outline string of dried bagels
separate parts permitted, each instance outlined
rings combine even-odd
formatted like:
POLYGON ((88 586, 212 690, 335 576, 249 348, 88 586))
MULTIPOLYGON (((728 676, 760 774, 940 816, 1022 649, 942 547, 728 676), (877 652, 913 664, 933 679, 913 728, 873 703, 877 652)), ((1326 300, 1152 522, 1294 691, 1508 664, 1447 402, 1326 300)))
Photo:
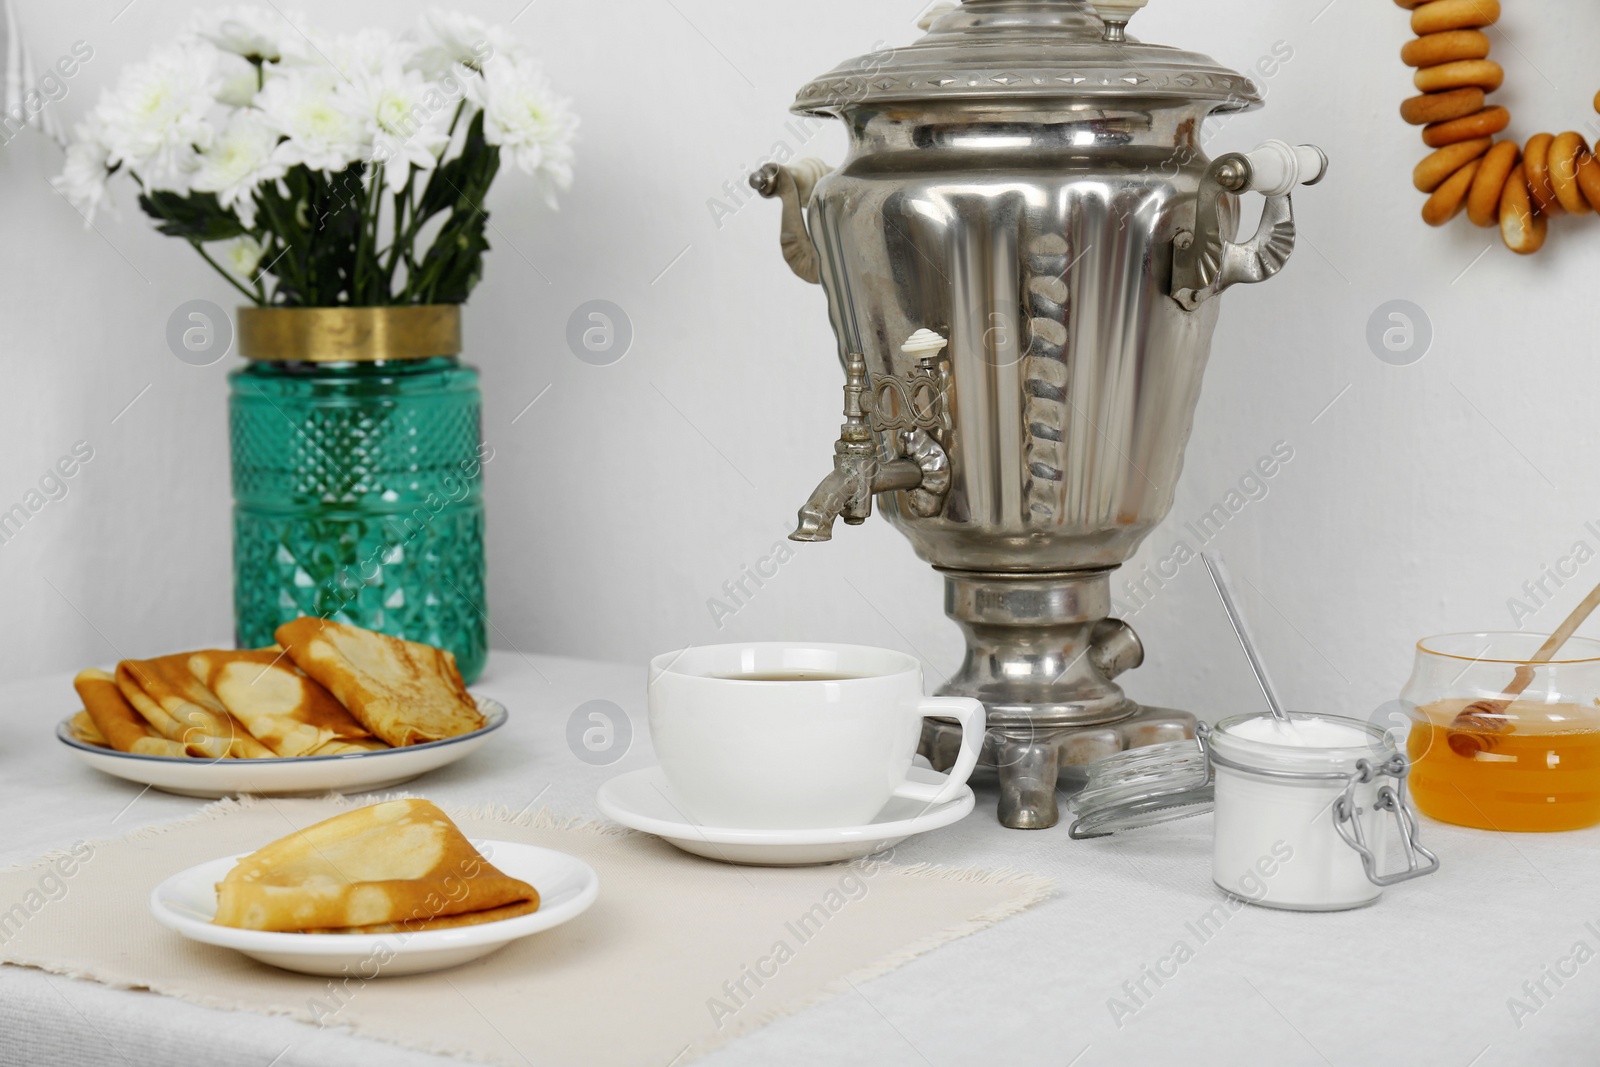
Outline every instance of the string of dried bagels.
MULTIPOLYGON (((1435 150, 1415 167, 1414 182, 1418 190, 1430 194, 1422 210, 1424 222, 1441 227, 1465 209, 1471 222, 1484 228, 1498 225, 1505 244, 1516 254, 1533 254, 1545 244, 1550 218, 1564 211, 1580 216, 1600 209, 1600 163, 1580 133, 1534 134, 1523 147, 1510 140, 1493 140, 1510 125, 1511 115, 1505 107, 1486 105, 1486 96, 1500 87, 1505 76, 1502 67, 1489 59, 1491 41, 1482 30, 1498 21, 1502 9, 1499 0, 1395 0, 1398 6, 1411 11, 1411 28, 1417 37, 1402 48, 1401 61, 1415 69, 1414 82, 1421 95, 1407 99, 1400 108, 1404 121, 1421 127, 1424 144, 1435 150)), ((1599 93, 1594 106, 1600 111, 1599 93)))

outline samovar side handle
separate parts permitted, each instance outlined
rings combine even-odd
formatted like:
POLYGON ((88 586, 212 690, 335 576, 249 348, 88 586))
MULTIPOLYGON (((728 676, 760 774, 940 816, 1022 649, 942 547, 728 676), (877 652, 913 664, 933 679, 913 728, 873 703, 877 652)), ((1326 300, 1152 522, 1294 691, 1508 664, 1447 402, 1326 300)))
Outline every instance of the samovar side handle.
POLYGON ((1237 283, 1259 283, 1279 273, 1293 251, 1296 233, 1290 191, 1297 185, 1314 185, 1325 176, 1329 160, 1319 148, 1310 145, 1292 146, 1280 140, 1267 141, 1249 153, 1229 153, 1212 162, 1202 180, 1197 202, 1194 231, 1180 231, 1174 244, 1172 295, 1186 310, 1193 311, 1210 298, 1237 283), (1222 196, 1257 191, 1266 197, 1259 226, 1251 240, 1239 244, 1222 236, 1222 196))
POLYGON ((749 184, 763 197, 780 199, 782 206, 780 243, 785 260, 796 275, 809 283, 820 283, 820 265, 817 253, 805 225, 804 212, 817 182, 831 170, 826 163, 813 157, 804 157, 790 166, 768 163, 749 177, 749 184))

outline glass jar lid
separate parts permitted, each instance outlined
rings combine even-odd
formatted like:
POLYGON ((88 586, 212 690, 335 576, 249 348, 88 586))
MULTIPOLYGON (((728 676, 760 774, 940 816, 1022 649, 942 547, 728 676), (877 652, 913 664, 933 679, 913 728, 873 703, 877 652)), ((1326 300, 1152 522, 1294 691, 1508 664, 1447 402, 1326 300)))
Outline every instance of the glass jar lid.
POLYGON ((1068 802, 1077 817, 1068 832, 1075 840, 1162 823, 1210 811, 1214 800, 1214 766, 1220 765, 1252 774, 1295 780, 1345 779, 1361 759, 1380 767, 1396 753, 1394 741, 1378 726, 1352 719, 1293 712, 1289 716, 1296 724, 1329 725, 1350 736, 1352 743, 1335 747, 1304 747, 1248 739, 1235 732, 1242 723, 1271 723, 1269 713, 1251 713, 1230 717, 1213 726, 1198 723, 1195 739, 1164 743, 1120 752, 1088 764, 1086 786, 1068 802))
MULTIPOLYGON (((879 51, 847 61, 800 89, 792 109, 800 114, 841 115, 860 106, 936 104, 953 101, 1048 99, 1057 104, 1081 101, 1088 106, 1104 106, 1119 99, 1169 100, 1176 104, 1210 102, 1212 112, 1244 111, 1259 107, 1263 100, 1253 81, 1201 54, 1124 38, 1115 16, 1104 21, 1085 0, 967 0, 934 20, 927 35, 911 46, 879 51)), ((1127 12, 1108 13, 1125 19, 1127 12)))
MULTIPOLYGON (((1201 739, 1168 742, 1127 750, 1095 761, 1087 766, 1087 783, 1068 803, 1076 817, 1068 833, 1074 839, 1104 836, 1118 831, 1159 824, 1212 811, 1214 793, 1207 754, 1201 739)), ((1202 739, 1207 731, 1204 723, 1197 730, 1202 739)))

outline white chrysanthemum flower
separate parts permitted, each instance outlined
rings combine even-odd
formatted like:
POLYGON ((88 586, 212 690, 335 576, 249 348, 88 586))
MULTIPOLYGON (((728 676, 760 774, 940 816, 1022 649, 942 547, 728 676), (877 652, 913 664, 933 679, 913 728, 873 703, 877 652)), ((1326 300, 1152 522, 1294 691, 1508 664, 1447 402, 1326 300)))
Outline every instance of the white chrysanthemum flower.
POLYGON ((531 61, 499 57, 484 66, 484 131, 486 142, 498 146, 518 169, 545 180, 547 198, 554 207, 554 189, 569 189, 572 181, 573 141, 579 122, 568 101, 552 92, 545 76, 531 61))
POLYGON ((269 8, 241 5, 221 8, 211 11, 197 11, 191 25, 191 32, 222 50, 255 62, 277 62, 283 58, 287 40, 300 36, 287 17, 269 8))
POLYGON ((489 59, 495 56, 519 58, 517 41, 503 27, 491 27, 476 17, 449 9, 431 8, 421 18, 421 45, 412 60, 412 65, 432 77, 440 77, 456 64, 481 72, 489 59))
POLYGON ((257 97, 256 104, 267 126, 286 138, 273 151, 274 162, 288 168, 302 163, 314 170, 337 172, 367 156, 373 127, 351 105, 348 95, 337 90, 342 81, 338 73, 325 67, 294 67, 269 80, 257 97))
POLYGON ((242 57, 231 53, 222 52, 217 54, 217 78, 216 101, 229 107, 239 108, 251 106, 255 96, 267 77, 263 68, 258 67, 242 57))
POLYGON ((84 216, 86 227, 92 225, 93 218, 106 196, 108 178, 111 172, 108 163, 108 150, 102 142, 98 125, 91 117, 74 128, 73 142, 67 147, 63 172, 51 180, 51 184, 84 216))
POLYGON ((231 271, 242 279, 253 283, 256 278, 256 273, 265 250, 264 246, 250 235, 243 235, 225 244, 222 253, 222 263, 231 271))
POLYGON ((126 68, 113 91, 103 94, 94 112, 112 166, 126 165, 150 188, 182 190, 198 161, 196 150, 208 147, 215 133, 206 116, 214 104, 216 52, 202 45, 169 45, 158 48, 147 62, 126 68))
POLYGON ((198 191, 215 193, 222 206, 233 210, 246 227, 254 227, 255 200, 252 196, 259 185, 283 176, 287 168, 273 156, 279 135, 253 110, 241 109, 233 115, 224 131, 202 155, 200 166, 191 180, 191 187, 198 191))
POLYGON ((379 73, 357 75, 347 89, 356 106, 373 124, 371 161, 383 166, 385 186, 392 192, 403 188, 413 166, 421 170, 431 170, 450 141, 445 127, 455 104, 416 70, 404 70, 398 61, 391 60, 379 73))
POLYGON ((408 64, 418 47, 413 42, 399 38, 385 30, 369 27, 354 34, 314 38, 314 50, 307 62, 330 64, 347 79, 352 80, 362 75, 380 74, 386 65, 397 62, 403 66, 408 64))

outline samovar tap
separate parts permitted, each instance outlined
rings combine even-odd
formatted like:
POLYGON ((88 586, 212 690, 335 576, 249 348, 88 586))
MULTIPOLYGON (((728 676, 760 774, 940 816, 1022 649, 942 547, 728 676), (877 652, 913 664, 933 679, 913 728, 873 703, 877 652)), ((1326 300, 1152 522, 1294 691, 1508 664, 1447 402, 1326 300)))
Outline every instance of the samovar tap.
POLYGON ((869 388, 865 360, 858 352, 848 354, 844 392, 844 422, 834 448, 834 469, 816 488, 798 514, 798 526, 789 538, 799 542, 831 541, 833 522, 840 517, 849 525, 861 525, 871 514, 874 494, 908 489, 910 509, 916 514, 930 517, 940 512, 951 483, 950 459, 934 434, 949 423, 944 389, 929 384, 948 380, 934 374, 934 365, 946 339, 930 330, 918 330, 901 348, 906 354, 919 357, 918 372, 907 387, 897 379, 884 379, 882 391, 901 390, 901 411, 880 411, 879 391, 869 388), (873 430, 894 431, 898 458, 881 459, 873 430))

